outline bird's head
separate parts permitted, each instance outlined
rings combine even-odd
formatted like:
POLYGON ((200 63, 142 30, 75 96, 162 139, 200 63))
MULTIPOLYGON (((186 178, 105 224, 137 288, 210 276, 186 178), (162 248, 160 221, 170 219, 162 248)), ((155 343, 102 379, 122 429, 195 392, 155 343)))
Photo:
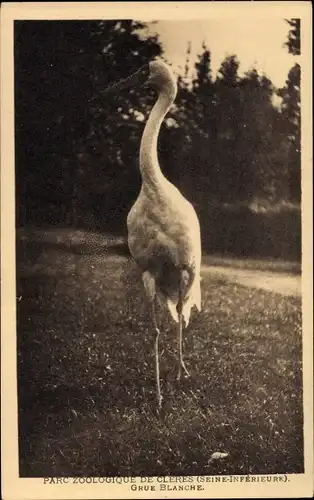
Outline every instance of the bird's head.
POLYGON ((152 87, 155 91, 160 91, 169 87, 176 89, 176 79, 170 66, 160 60, 156 60, 149 63, 149 75, 145 85, 152 87))
POLYGON ((171 90, 171 92, 176 93, 177 87, 175 77, 170 67, 164 62, 160 60, 154 60, 144 65, 137 71, 125 79, 124 79, 105 89, 104 94, 115 94, 123 90, 136 86, 142 85, 150 87, 159 92, 163 90, 171 90))

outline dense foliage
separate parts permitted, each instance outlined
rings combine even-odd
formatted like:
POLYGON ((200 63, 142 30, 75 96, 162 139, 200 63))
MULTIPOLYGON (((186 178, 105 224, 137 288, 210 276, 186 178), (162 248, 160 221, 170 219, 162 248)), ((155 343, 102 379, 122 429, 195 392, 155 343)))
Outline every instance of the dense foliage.
MULTIPOLYGON (((145 24, 129 20, 80 22, 68 21, 19 21, 15 23, 16 170, 17 174, 17 225, 32 224, 54 224, 82 226, 120 232, 124 230, 126 215, 139 190, 138 149, 143 126, 155 96, 140 88, 125 92, 113 99, 103 98, 101 92, 107 85, 120 79, 155 57, 163 55, 163 49, 157 37, 143 36, 145 24)), ((280 202, 300 202, 300 67, 297 63, 289 72, 285 86, 277 90, 270 80, 253 69, 241 77, 238 71, 240 62, 235 54, 223 60, 216 78, 212 73, 210 48, 203 46, 197 60, 191 61, 188 47, 186 71, 178 80, 179 93, 176 102, 162 128, 159 144, 159 156, 165 173, 197 207, 203 222, 213 206, 248 204, 264 201, 271 207, 280 202)), ((300 20, 290 20, 287 47, 292 54, 300 54, 300 20)))

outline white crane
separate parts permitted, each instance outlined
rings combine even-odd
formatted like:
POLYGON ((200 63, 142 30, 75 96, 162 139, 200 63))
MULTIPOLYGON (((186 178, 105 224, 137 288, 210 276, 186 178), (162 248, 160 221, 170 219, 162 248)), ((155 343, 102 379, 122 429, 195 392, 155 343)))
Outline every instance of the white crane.
POLYGON ((160 386, 158 342, 160 333, 156 319, 156 300, 158 299, 166 304, 172 317, 178 325, 179 366, 177 379, 180 380, 182 368, 189 377, 182 355, 182 319, 188 326, 191 309, 194 305, 201 311, 200 269, 201 263, 201 242, 199 221, 193 206, 187 201, 176 187, 166 179, 162 172, 158 161, 157 148, 158 134, 164 118, 175 99, 177 91, 176 80, 169 66, 160 60, 155 60, 144 66, 130 77, 111 87, 108 91, 118 91, 142 82, 151 87, 158 93, 158 98, 147 121, 141 142, 139 159, 142 182, 141 191, 127 218, 128 236, 128 243, 131 254, 141 270, 144 285, 151 309, 155 340, 155 364, 158 406, 161 406, 162 398, 160 386))

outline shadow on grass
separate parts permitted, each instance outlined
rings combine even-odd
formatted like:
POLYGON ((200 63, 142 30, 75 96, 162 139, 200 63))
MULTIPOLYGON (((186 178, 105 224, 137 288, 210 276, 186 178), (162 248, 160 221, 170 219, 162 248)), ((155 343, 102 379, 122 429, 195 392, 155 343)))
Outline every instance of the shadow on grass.
POLYGON ((101 237, 97 240, 93 239, 89 239, 87 234, 84 239, 77 241, 62 239, 61 241, 55 240, 41 241, 36 235, 27 239, 25 238, 18 238, 16 247, 18 260, 22 259, 31 262, 33 262, 44 253, 54 250, 65 252, 76 255, 91 255, 98 254, 103 256, 110 255, 117 255, 128 256, 130 255, 127 243, 112 239, 109 243, 105 238, 102 242, 101 237))

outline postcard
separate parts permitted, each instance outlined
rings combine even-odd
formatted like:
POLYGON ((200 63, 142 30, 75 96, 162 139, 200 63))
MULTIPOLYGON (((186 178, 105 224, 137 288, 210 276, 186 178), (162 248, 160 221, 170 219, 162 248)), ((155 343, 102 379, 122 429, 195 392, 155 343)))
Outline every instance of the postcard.
POLYGON ((3 3, 1 13, 1 211, 2 496, 5 500, 187 498, 292 498, 313 496, 312 161, 312 127, 311 4, 307 2, 259 2, 191 2, 3 3))

